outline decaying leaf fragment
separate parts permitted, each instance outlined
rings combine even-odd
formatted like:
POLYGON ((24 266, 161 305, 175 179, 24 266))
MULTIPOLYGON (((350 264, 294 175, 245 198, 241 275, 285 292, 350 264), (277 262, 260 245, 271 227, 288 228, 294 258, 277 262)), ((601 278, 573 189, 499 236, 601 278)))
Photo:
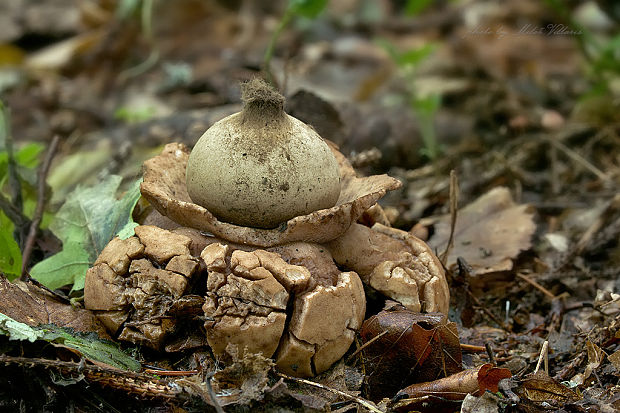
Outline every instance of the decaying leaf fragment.
POLYGON ((542 370, 535 373, 527 375, 521 382, 519 386, 513 390, 521 399, 522 403, 530 404, 535 406, 539 406, 543 404, 561 407, 567 403, 576 402, 581 398, 575 392, 550 377, 542 370))
POLYGON ((453 375, 429 382, 414 384, 403 389, 398 393, 397 398, 404 397, 408 399, 400 400, 393 406, 394 410, 404 412, 418 409, 425 405, 428 409, 429 403, 436 409, 445 406, 446 401, 461 401, 469 394, 479 396, 488 390, 494 393, 498 391, 498 384, 500 380, 511 377, 511 372, 507 369, 494 367, 490 364, 485 364, 479 367, 462 371, 453 375))
POLYGON ((461 370, 461 353, 456 325, 448 321, 446 316, 440 313, 424 314, 402 309, 396 309, 392 311, 383 311, 365 321, 360 332, 361 337, 364 342, 377 338, 363 350, 366 366, 366 372, 369 388, 369 396, 373 401, 386 397, 393 397, 397 392, 408 384, 430 381, 453 374, 461 370))
POLYGON ((151 226, 140 226, 135 228, 136 235, 124 240, 116 237, 108 244, 97 259, 94 266, 87 272, 84 293, 85 306, 94 312, 110 333, 120 339, 157 348, 161 348, 168 332, 172 331, 177 320, 173 317, 169 317, 168 313, 175 303, 186 291, 190 281, 199 268, 198 259, 190 254, 191 237, 151 226))
POLYGON ((574 376, 571 381, 580 385, 584 383, 601 364, 605 357, 605 353, 599 346, 592 342, 589 339, 586 343, 586 348, 587 352, 588 362, 585 369, 583 373, 580 373, 574 376))
POLYGON ((109 338, 105 329, 93 315, 90 311, 74 307, 68 301, 64 301, 50 292, 30 282, 15 281, 11 283, 4 276, 0 276, 0 312, 18 321, 34 327, 43 324, 54 324, 60 327, 68 327, 80 332, 97 332, 101 338, 109 338))
MULTIPOLYGON (((536 228, 533 218, 533 214, 528 205, 518 205, 514 202, 508 188, 498 187, 491 190, 472 203, 459 210, 456 223, 453 248, 451 249, 446 262, 448 268, 455 266, 458 257, 463 257, 474 270, 474 275, 479 275, 492 272, 512 270, 512 261, 519 253, 531 247, 531 238, 536 228)), ((435 233, 428 242, 431 248, 441 251, 445 251, 450 233, 450 216, 446 215, 440 218, 435 227, 435 233)))
POLYGON ((520 386, 516 388, 515 393, 522 399, 534 404, 549 403, 560 406, 568 402, 574 402, 580 399, 576 393, 550 377, 543 371, 539 371, 525 377, 520 386))

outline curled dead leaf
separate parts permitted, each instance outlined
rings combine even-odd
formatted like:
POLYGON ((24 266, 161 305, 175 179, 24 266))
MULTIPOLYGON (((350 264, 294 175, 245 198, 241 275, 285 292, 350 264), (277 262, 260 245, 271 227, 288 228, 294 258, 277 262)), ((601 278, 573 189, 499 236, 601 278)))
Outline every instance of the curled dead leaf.
POLYGON ((439 377, 445 377, 461 370, 461 353, 456 325, 448 321, 446 316, 438 313, 424 314, 402 309, 383 311, 365 321, 360 332, 363 342, 369 342, 374 339, 363 351, 366 367, 369 397, 374 401, 386 397, 391 397, 399 390, 411 383, 431 381, 439 377))
POLYGON ((480 396, 487 390, 494 393, 498 391, 498 385, 500 380, 511 377, 511 373, 508 369, 495 367, 489 363, 476 368, 464 370, 458 373, 436 380, 429 382, 413 384, 403 389, 398 393, 397 398, 407 397, 407 399, 397 401, 393 407, 397 411, 408 411, 415 410, 422 407, 422 402, 426 403, 427 409, 430 402, 435 410, 445 406, 446 401, 461 401, 469 394, 476 396, 480 396))
POLYGON ((42 288, 31 282, 16 281, 11 283, 2 275, 0 275, 0 312, 17 321, 33 326, 44 324, 54 324, 60 327, 70 327, 77 331, 86 332, 95 331, 103 338, 110 338, 105 329, 89 310, 76 308, 67 301, 64 301, 49 291, 42 288))
POLYGON ((578 401, 580 398, 576 393, 547 375, 544 371, 539 371, 525 377, 520 386, 514 391, 520 398, 534 404, 551 403, 557 406, 561 406, 566 403, 578 401))

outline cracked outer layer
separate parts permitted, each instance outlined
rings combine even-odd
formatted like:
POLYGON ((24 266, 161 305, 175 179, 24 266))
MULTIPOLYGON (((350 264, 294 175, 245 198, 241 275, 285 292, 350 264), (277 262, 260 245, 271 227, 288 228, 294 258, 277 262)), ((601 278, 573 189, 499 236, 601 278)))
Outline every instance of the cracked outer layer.
POLYGON ((449 307, 449 289, 441 263, 425 243, 407 232, 377 224, 371 228, 358 224, 353 224, 343 236, 326 244, 337 263, 357 272, 365 283, 413 311, 440 312, 447 314, 449 307))
POLYGON ((207 246, 201 254, 209 272, 206 299, 203 309, 207 320, 205 324, 209 344, 216 355, 222 355, 229 343, 236 344, 241 352, 261 353, 268 358, 274 356, 279 370, 299 376, 312 376, 326 370, 346 352, 354 339, 354 331, 360 327, 365 311, 365 298, 361 281, 356 273, 339 273, 329 253, 319 245, 306 243, 295 243, 269 251, 261 250, 248 251, 236 250, 226 244, 214 243, 207 246), (305 266, 290 264, 294 260, 304 262, 305 266))
MULTIPOLYGON (((338 162, 341 181, 341 192, 337 205, 332 208, 293 218, 277 229, 268 230, 237 226, 219 221, 203 208, 190 203, 184 184, 185 180, 184 170, 189 152, 185 146, 177 144, 169 144, 160 155, 146 162, 144 166, 145 177, 141 189, 144 196, 151 201, 157 210, 152 214, 154 222, 163 222, 168 225, 176 223, 211 232, 225 243, 260 246, 288 256, 286 261, 309 268, 314 264, 299 258, 305 256, 294 251, 289 253, 278 250, 297 241, 311 243, 320 242, 334 257, 338 264, 359 274, 363 282, 413 311, 433 312, 438 310, 446 315, 449 307, 449 292, 443 268, 433 253, 423 241, 403 231, 390 228, 388 220, 380 206, 374 202, 388 191, 400 187, 399 182, 384 175, 357 179, 354 169, 333 144, 331 148, 338 162), (357 223, 357 219, 367 223, 376 223, 371 229, 357 223)), ((322 277, 322 271, 316 271, 317 277, 322 277)))
POLYGON ((136 235, 124 240, 115 238, 105 247, 92 268, 88 270, 85 281, 84 296, 85 307, 93 311, 113 336, 135 343, 141 343, 154 348, 160 348, 165 340, 167 333, 174 328, 175 319, 167 314, 174 302, 186 292, 190 280, 199 268, 199 261, 190 254, 191 238, 152 226, 140 226, 135 229, 136 235))

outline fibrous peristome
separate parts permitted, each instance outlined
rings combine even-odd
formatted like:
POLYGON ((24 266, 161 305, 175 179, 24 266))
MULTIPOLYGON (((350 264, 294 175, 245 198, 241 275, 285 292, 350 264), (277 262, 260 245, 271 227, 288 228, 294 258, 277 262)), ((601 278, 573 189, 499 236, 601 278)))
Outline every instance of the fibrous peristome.
POLYGON ((274 228, 291 218, 334 206, 339 196, 340 188, 338 165, 329 147, 314 130, 302 122, 284 112, 284 97, 259 78, 242 84, 243 110, 218 121, 203 134, 194 146, 188 161, 186 173, 187 190, 192 200, 208 209, 221 220, 248 227, 274 228))

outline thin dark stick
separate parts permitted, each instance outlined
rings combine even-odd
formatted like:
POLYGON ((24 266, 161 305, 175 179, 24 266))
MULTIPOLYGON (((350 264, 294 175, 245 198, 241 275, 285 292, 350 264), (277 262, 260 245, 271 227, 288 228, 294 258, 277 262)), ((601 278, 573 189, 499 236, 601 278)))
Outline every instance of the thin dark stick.
POLYGON ((225 412, 221 406, 213 389, 211 383, 211 379, 214 373, 210 373, 212 374, 207 374, 205 382, 206 382, 207 389, 213 406, 215 409, 217 413, 225 413, 225 412))
POLYGON ((23 227, 28 221, 27 217, 22 213, 20 209, 19 209, 8 200, 4 195, 0 194, 0 210, 2 210, 10 220, 14 223, 16 227, 23 227))
POLYGON ((12 136, 10 128, 10 120, 9 109, 3 107, 0 103, 0 116, 3 116, 3 123, 5 127, 5 145, 8 156, 8 162, 7 167, 9 188, 11 192, 11 202, 19 211, 23 210, 23 206, 21 182, 20 182, 17 171, 17 166, 15 162, 12 136))
POLYGON ((451 222, 450 233, 447 245, 445 250, 441 256, 440 260, 443 266, 446 267, 447 261, 448 256, 453 246, 455 229, 457 217, 458 203, 458 181, 455 169, 450 171, 450 208, 451 222))
POLYGON ((59 136, 55 135, 52 140, 45 156, 43 163, 40 168, 38 174, 38 179, 37 202, 33 218, 30 224, 29 230, 22 256, 22 271, 20 279, 24 281, 28 278, 26 270, 28 266, 34 245, 46 202, 46 179, 52 161, 57 149, 59 141, 59 136))
POLYGON ((490 343, 488 342, 485 343, 485 348, 488 356, 490 360, 490 363, 494 365, 495 366, 497 365, 493 350, 490 343))
POLYGON ((362 345, 349 356, 346 361, 347 363, 351 361, 357 354, 377 340, 388 333, 387 329, 381 333, 362 345))
POLYGON ((308 385, 322 389, 344 397, 349 400, 353 400, 368 410, 374 413, 383 413, 383 412, 366 400, 361 398, 336 389, 331 388, 327 386, 308 380, 294 377, 281 373, 277 373, 277 375, 285 379, 308 385))
POLYGON ((475 303, 490 319, 496 323, 503 329, 506 331, 510 331, 510 328, 503 322, 499 319, 484 306, 482 304, 478 298, 468 289, 470 288, 466 288, 465 290, 466 292, 472 299, 475 303))
POLYGON ((484 353, 486 350, 484 346, 473 345, 464 343, 459 343, 460 345, 461 350, 465 352, 480 353, 484 353))

